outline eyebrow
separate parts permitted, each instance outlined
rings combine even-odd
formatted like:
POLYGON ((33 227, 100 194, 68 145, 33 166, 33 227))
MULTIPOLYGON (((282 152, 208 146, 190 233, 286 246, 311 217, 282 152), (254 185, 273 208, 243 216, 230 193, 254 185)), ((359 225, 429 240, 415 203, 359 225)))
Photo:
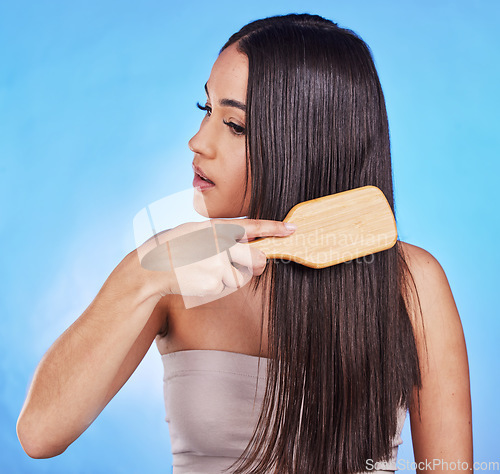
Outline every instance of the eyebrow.
MULTIPOLYGON (((246 112, 246 105, 243 103, 237 100, 224 98, 219 101, 220 105, 224 107, 233 107, 241 110, 245 112, 246 112)), ((204 87, 207 97, 211 97, 209 95, 207 84, 206 82, 204 87)))

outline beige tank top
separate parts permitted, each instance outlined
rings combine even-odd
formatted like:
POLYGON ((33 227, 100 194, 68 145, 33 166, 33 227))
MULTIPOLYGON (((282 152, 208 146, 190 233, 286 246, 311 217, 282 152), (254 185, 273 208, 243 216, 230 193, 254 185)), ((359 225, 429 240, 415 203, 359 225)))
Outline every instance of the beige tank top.
MULTIPOLYGON (((232 352, 213 350, 186 350, 162 355, 164 370, 164 389, 166 416, 169 428, 173 460, 173 474, 219 474, 239 458, 250 440, 258 420, 266 384, 267 359, 258 357, 232 352)), ((390 461, 382 464, 378 462, 379 471, 370 471, 371 473, 396 471, 398 446, 402 444, 401 433, 407 413, 401 408, 398 413, 398 430, 393 443, 393 455, 390 461)))

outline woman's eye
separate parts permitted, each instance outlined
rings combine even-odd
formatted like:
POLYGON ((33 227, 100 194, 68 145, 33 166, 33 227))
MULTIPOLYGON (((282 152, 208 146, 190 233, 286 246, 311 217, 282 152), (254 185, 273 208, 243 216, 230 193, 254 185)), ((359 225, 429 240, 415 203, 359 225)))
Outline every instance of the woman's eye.
POLYGON ((223 122, 232 129, 233 132, 237 135, 244 135, 245 133, 245 128, 232 122, 228 122, 224 120, 223 122))
POLYGON ((206 103, 203 107, 198 101, 197 106, 200 110, 205 111, 207 116, 210 116, 212 112, 212 108, 207 104, 206 103))

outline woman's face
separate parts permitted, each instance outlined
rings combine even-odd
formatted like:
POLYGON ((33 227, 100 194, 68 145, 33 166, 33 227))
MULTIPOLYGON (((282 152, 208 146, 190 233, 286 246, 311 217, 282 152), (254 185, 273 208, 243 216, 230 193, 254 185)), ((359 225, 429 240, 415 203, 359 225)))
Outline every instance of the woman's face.
POLYGON ((210 218, 225 217, 237 217, 247 215, 250 201, 250 180, 248 184, 248 190, 246 198, 244 194, 246 177, 246 150, 245 143, 246 125, 245 120, 246 116, 245 109, 248 75, 248 61, 247 56, 238 52, 235 45, 231 45, 220 54, 213 67, 206 86, 207 100, 205 106, 199 107, 206 112, 198 132, 189 142, 189 147, 194 153, 193 165, 194 175, 193 186, 195 190, 194 204, 196 211, 210 218))

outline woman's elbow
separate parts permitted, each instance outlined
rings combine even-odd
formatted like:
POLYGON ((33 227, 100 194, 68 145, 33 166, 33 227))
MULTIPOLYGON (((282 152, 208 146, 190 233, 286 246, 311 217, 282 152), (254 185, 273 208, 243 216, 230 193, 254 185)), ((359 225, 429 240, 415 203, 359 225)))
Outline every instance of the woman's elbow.
POLYGON ((41 432, 39 427, 34 423, 26 419, 26 417, 21 414, 18 419, 16 426, 16 430, 18 438, 23 449, 27 455, 34 459, 41 459, 53 457, 63 453, 67 448, 67 446, 56 446, 50 443, 50 439, 46 435, 46 433, 41 432))

